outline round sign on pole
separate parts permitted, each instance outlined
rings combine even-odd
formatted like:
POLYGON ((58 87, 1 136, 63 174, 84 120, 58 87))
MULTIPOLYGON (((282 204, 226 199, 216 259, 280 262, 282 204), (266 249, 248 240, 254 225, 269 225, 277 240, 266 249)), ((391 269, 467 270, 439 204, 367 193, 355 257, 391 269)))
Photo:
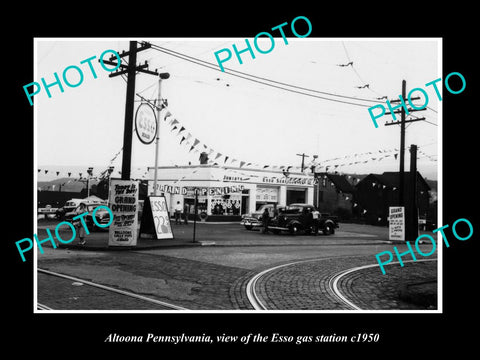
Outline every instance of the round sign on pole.
POLYGON ((135 117, 135 127, 136 133, 140 141, 145 144, 151 144, 154 140, 156 136, 157 132, 157 123, 156 116, 154 110, 150 105, 146 103, 142 103, 137 109, 135 117))

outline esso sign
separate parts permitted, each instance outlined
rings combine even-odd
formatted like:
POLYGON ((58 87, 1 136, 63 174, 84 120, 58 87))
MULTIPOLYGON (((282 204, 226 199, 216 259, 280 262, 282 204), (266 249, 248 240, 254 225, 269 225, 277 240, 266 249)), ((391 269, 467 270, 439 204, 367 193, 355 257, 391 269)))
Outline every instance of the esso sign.
POLYGON ((155 114, 153 109, 150 105, 146 103, 142 103, 137 109, 135 117, 135 130, 140 141, 145 144, 150 144, 154 141, 157 131, 157 123, 155 114))

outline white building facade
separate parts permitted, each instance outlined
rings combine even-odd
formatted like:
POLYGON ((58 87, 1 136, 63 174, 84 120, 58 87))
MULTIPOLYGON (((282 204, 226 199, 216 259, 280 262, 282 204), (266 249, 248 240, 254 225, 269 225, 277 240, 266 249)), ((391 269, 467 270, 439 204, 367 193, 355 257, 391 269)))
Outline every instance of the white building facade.
MULTIPOLYGON (((314 198, 314 176, 298 172, 285 174, 281 171, 273 171, 261 169, 254 169, 230 167, 220 167, 216 165, 193 165, 189 166, 157 167, 157 195, 165 195, 171 213, 178 201, 190 213, 194 213, 195 189, 198 193, 198 213, 205 217, 215 215, 224 215, 238 216, 255 211, 262 204, 276 204, 280 206, 288 205, 292 203, 304 203, 313 204, 314 198)), ((154 195, 154 168, 149 168, 148 195, 154 195)))

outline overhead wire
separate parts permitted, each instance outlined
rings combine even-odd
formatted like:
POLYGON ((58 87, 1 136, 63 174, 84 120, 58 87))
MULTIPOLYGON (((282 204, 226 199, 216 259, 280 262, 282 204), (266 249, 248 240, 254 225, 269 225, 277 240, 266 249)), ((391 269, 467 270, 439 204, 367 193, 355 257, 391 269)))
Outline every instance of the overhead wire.
POLYGON ((366 88, 379 96, 385 97, 383 95, 370 88, 370 84, 367 84, 362 78, 356 69, 353 62, 350 57, 346 47, 344 41, 342 41, 342 45, 344 49, 346 56, 350 64, 352 69, 360 81, 362 82, 363 86, 364 87, 368 87, 366 88))
MULTIPOLYGON (((377 100, 360 98, 345 95, 335 94, 290 84, 266 78, 227 68, 223 68, 225 69, 224 73, 250 81, 275 88, 303 95, 330 101, 364 107, 370 107, 371 105, 362 104, 336 99, 334 99, 305 92, 306 91, 330 96, 359 101, 364 101, 374 103, 381 103, 377 100)), ((220 68, 216 65, 207 61, 203 60, 156 45, 152 44, 153 49, 161 52, 193 63, 213 70, 222 72, 220 68)))

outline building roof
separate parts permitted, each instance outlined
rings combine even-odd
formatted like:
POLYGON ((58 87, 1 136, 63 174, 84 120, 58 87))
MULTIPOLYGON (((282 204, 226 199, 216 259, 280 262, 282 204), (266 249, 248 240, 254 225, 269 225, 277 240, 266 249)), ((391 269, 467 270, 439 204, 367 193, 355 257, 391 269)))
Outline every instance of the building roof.
POLYGON ((325 174, 328 178, 329 180, 333 182, 336 188, 342 192, 347 193, 351 193, 355 192, 355 188, 349 183, 345 176, 346 175, 329 174, 325 174))
MULTIPOLYGON (((399 172, 385 172, 382 174, 370 174, 361 181, 360 180, 359 184, 364 180, 371 178, 375 179, 380 183, 387 186, 394 187, 399 187, 399 172)), ((417 170, 417 179, 421 181, 424 185, 427 190, 432 190, 428 184, 419 172, 417 170)), ((405 172, 405 182, 408 182, 410 177, 410 172, 405 172)))

